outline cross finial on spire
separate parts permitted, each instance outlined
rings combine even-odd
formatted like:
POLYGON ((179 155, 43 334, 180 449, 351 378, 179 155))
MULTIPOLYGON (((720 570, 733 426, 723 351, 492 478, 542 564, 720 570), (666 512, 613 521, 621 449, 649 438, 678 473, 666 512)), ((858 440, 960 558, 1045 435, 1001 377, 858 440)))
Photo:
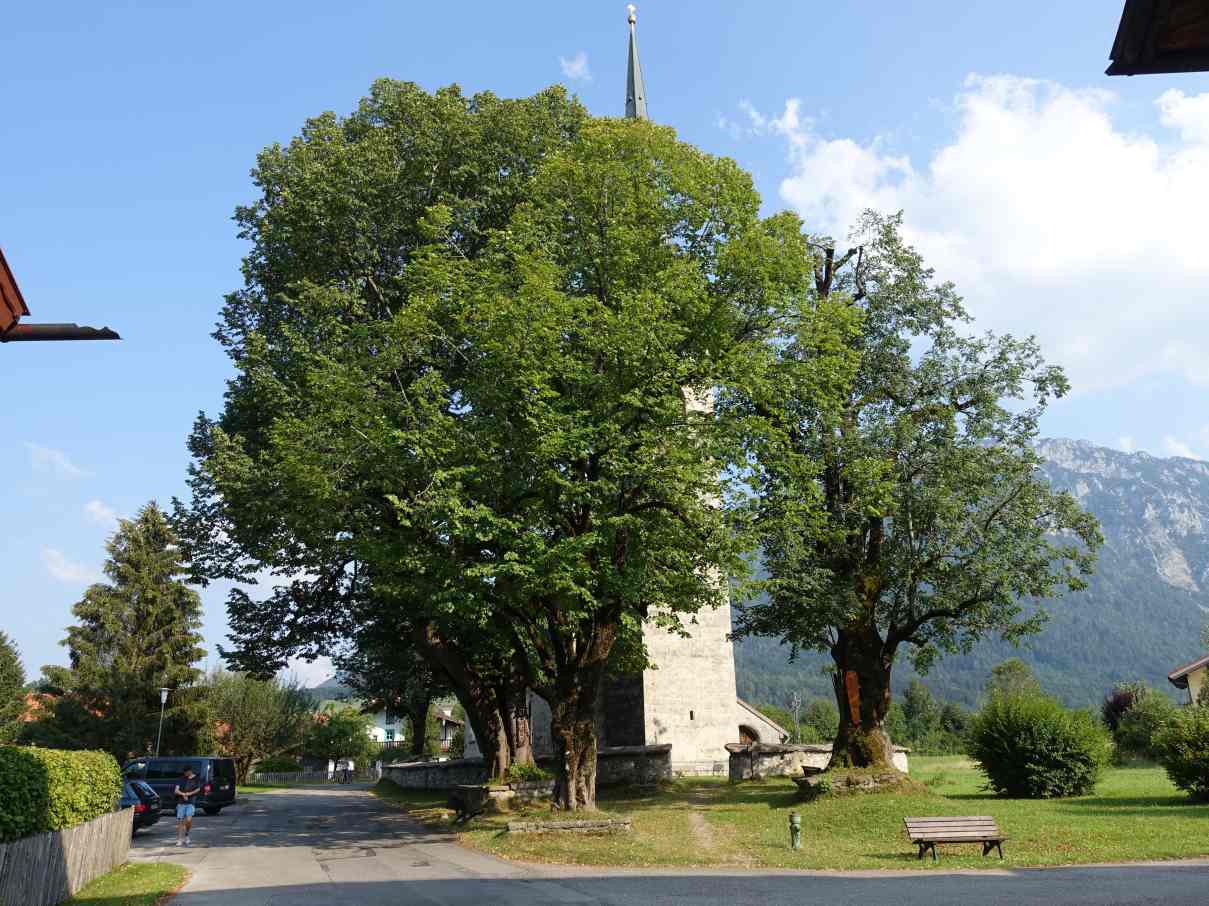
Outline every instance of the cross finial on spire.
POLYGON ((632 3, 627 6, 629 29, 629 45, 627 75, 626 113, 626 118, 647 119, 645 88, 639 60, 636 38, 636 7, 632 3))

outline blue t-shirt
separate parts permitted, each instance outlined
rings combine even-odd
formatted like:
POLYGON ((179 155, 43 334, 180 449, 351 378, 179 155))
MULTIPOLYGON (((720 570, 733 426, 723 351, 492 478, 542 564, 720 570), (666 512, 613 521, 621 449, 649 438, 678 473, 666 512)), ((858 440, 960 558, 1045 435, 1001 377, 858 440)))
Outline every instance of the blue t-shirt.
POLYGON ((178 782, 176 786, 181 792, 176 795, 176 802, 179 804, 194 804, 198 796, 185 796, 180 794, 200 789, 201 785, 199 777, 195 775, 191 777, 182 777, 178 782))

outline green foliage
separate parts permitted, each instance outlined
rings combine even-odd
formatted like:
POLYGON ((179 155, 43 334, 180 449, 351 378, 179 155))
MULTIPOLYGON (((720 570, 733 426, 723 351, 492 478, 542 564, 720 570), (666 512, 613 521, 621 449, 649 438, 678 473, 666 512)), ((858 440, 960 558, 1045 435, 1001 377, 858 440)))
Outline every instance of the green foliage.
POLYGON ((295 759, 283 756, 272 756, 256 763, 253 769, 254 773, 287 773, 302 771, 301 762, 295 759))
POLYGON ((253 764, 266 759, 297 752, 301 749, 305 733, 311 723, 312 708, 310 696, 294 682, 283 682, 276 678, 260 679, 249 675, 219 670, 207 677, 206 686, 208 713, 215 726, 215 751, 235 761, 238 783, 244 783, 253 764))
POLYGON ((735 398, 730 404, 763 414, 784 431, 783 439, 760 450, 754 479, 759 491, 750 498, 760 532, 767 596, 740 613, 738 634, 779 636, 793 648, 831 651, 838 672, 856 674, 863 704, 859 718, 864 734, 879 732, 893 661, 904 644, 921 673, 943 654, 964 652, 990 633, 1012 641, 1039 631, 1043 617, 1025 608, 1027 598, 1046 599, 1083 587, 1101 539, 1096 522, 1069 494, 1056 492, 1038 474, 1041 458, 1033 446, 1040 418, 1049 402, 1069 389, 1061 369, 1045 364, 1035 339, 970 335, 963 306, 951 285, 939 282, 901 235, 901 219, 868 213, 857 227, 860 246, 838 254, 832 241, 819 237, 812 294, 816 305, 836 305, 856 315, 856 328, 841 340, 853 366, 831 371, 838 402, 799 372, 818 341, 797 335, 782 345, 779 379, 764 398, 735 398))
POLYGON ((1088 712, 1066 710, 1054 699, 1038 694, 995 694, 973 720, 969 738, 969 753, 987 778, 989 787, 1000 794, 1018 798, 1052 798, 1082 795, 1092 790, 1111 757, 1110 736, 1102 723, 1088 712))
POLYGON ((1041 687, 1031 668, 1019 658, 1009 658, 994 666, 983 690, 986 696, 1003 695, 1032 695, 1041 693, 1041 687))
POLYGON ((206 729, 199 697, 187 691, 202 674, 194 665, 203 658, 200 597, 181 578, 187 570, 176 537, 154 500, 143 507, 132 520, 123 520, 106 545, 109 556, 103 568, 108 581, 91 585, 71 610, 78 622, 70 627, 64 643, 70 653, 70 668, 44 668, 47 678, 65 698, 42 718, 52 725, 29 729, 31 737, 79 748, 103 748, 120 760, 152 751, 159 731, 161 686, 173 690, 164 714, 162 752, 193 754, 206 729))
POLYGON ((1201 706, 1179 708, 1154 739, 1154 748, 1162 765, 1175 786, 1189 794, 1195 801, 1209 802, 1209 708, 1201 706))
POLYGON ((548 781, 555 777, 552 773, 534 764, 526 764, 516 763, 510 767, 506 780, 511 783, 548 781))
POLYGON ((1162 731, 1174 718, 1180 709, 1167 695, 1147 687, 1139 687, 1130 707, 1121 715, 1114 738, 1121 756, 1142 758, 1153 761, 1159 758, 1158 740, 1162 731))
POLYGON ((303 747, 308 756, 324 761, 331 760, 352 759, 357 762, 363 762, 369 754, 373 741, 368 734, 372 719, 355 708, 329 704, 324 710, 315 715, 306 732, 303 747))
POLYGON ((0 844, 38 833, 70 827, 90 820, 113 810, 120 796, 122 783, 119 766, 110 753, 91 751, 63 752, 32 747, 0 746, 0 844))
MULTIPOLYGON (((559 90, 515 102, 380 81, 353 116, 316 118, 295 142, 263 151, 254 176, 264 197, 236 214, 252 249, 244 267, 246 285, 229 297, 217 334, 237 368, 218 420, 199 419, 192 440, 194 502, 180 520, 206 575, 240 577, 265 568, 307 576, 261 602, 235 592, 230 610, 233 633, 266 666, 372 623, 414 640, 431 663, 497 650, 490 683, 505 687, 519 676, 550 703, 559 741, 577 750, 559 763, 574 772, 590 750, 596 691, 620 648, 640 656, 643 621, 676 632, 700 610, 723 603, 726 590, 701 576, 746 574, 747 517, 714 504, 746 495, 743 468, 767 422, 731 408, 711 416, 700 403, 714 390, 775 384, 768 366, 786 320, 814 344, 803 374, 828 361, 834 332, 852 321, 836 306, 806 304, 810 259, 798 219, 785 213, 764 219, 751 178, 728 159, 708 156, 650 123, 590 119, 559 90)), ((573 779, 566 807, 589 804, 594 792, 573 779)), ((461 702, 480 711, 486 698, 458 689, 461 702)), ((460 685, 471 682, 461 663, 444 668, 460 685)))
POLYGON ((4 631, 0 631, 0 744, 9 743, 15 740, 21 727, 20 720, 25 708, 25 676, 17 647, 4 631))

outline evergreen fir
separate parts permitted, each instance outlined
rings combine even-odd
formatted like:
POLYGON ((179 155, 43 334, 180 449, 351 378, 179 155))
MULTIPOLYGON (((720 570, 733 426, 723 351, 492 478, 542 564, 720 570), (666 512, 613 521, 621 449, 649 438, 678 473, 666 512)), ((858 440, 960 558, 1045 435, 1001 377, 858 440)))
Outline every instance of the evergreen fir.
POLYGON ((25 692, 25 676, 17 647, 4 632, 0 630, 0 744, 12 742, 20 726, 20 718, 24 710, 25 692))
POLYGON ((54 671, 68 700, 55 707, 56 721, 77 724, 66 734, 74 747, 107 749, 119 760, 155 750, 160 712, 160 687, 172 689, 164 716, 162 753, 192 751, 204 726, 200 698, 189 691, 202 674, 195 664, 203 658, 200 596, 180 578, 186 571, 175 535, 155 501, 144 506, 132 520, 123 520, 107 544, 109 557, 103 570, 109 581, 91 585, 72 611, 78 622, 69 628, 64 644, 70 651, 70 671, 54 671))

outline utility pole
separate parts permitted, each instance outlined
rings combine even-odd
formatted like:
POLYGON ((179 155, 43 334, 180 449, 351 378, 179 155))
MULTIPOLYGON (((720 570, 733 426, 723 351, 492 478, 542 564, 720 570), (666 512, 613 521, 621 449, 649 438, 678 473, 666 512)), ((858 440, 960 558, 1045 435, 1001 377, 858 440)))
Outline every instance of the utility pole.
POLYGON ((160 746, 162 735, 162 730, 164 711, 169 692, 169 688, 160 688, 160 693, 161 707, 155 754, 158 757, 160 753, 160 746))

